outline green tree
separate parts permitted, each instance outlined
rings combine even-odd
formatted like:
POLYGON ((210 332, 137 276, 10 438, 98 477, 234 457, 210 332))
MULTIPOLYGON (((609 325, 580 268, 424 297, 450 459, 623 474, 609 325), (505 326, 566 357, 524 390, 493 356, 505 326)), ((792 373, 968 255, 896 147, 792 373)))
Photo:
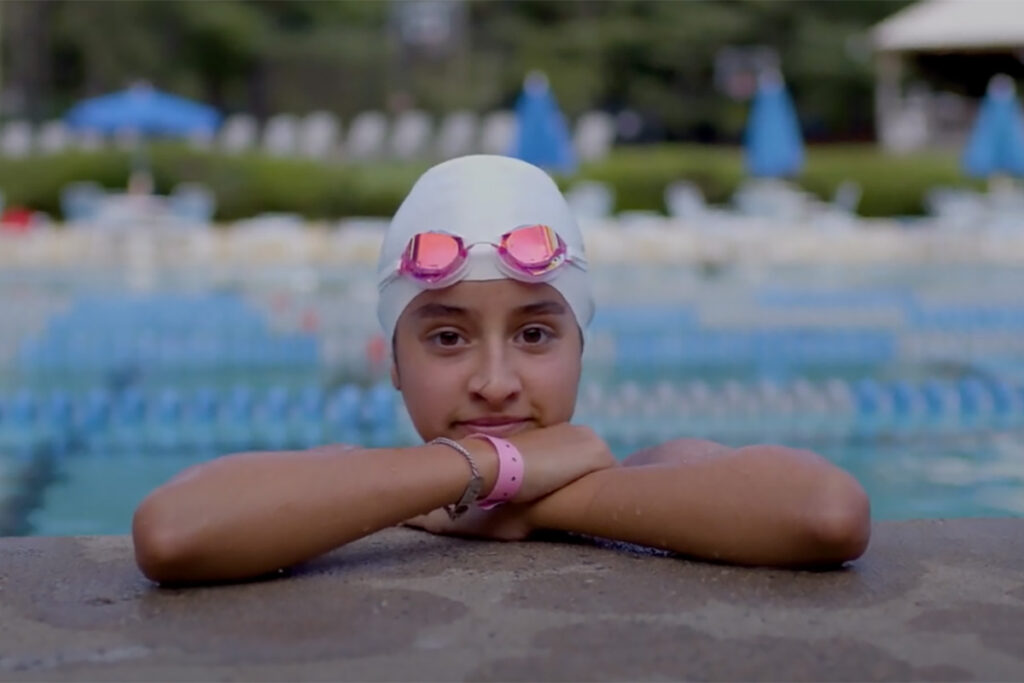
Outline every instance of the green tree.
POLYGON ((77 98, 121 87, 136 79, 148 79, 159 87, 206 100, 226 111, 250 111, 262 116, 281 111, 332 110, 347 118, 364 109, 386 107, 393 94, 405 93, 415 105, 439 113, 459 107, 487 110, 512 104, 527 70, 544 68, 565 111, 571 116, 593 107, 638 109, 659 120, 671 137, 736 139, 745 116, 746 103, 731 101, 713 88, 715 57, 726 46, 769 46, 776 49, 799 110, 811 133, 823 137, 857 137, 870 133, 872 72, 860 46, 867 28, 906 4, 909 0, 788 0, 560 0, 464 0, 464 26, 449 43, 428 50, 401 44, 394 25, 395 0, 183 0, 172 2, 81 0, 6 0, 3 42, 9 80, 26 92, 31 116, 56 115, 77 98))

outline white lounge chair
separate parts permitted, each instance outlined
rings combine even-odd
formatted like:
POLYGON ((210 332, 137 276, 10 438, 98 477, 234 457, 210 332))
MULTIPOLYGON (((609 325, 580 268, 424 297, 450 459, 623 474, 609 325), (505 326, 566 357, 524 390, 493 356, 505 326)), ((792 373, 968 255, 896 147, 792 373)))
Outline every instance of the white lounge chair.
POLYGON ((71 135, 65 124, 59 120, 52 120, 44 123, 40 126, 37 137, 36 144, 38 151, 44 154, 56 154, 64 151, 71 143, 71 135))
POLYGON ((449 159, 470 153, 475 147, 480 124, 479 117, 473 112, 466 110, 459 110, 450 113, 444 118, 440 126, 437 142, 437 155, 443 159, 449 159))
POLYGON ((29 156, 32 151, 32 126, 28 121, 16 120, 7 123, 0 132, 0 156, 11 158, 21 158, 29 156))
POLYGON ((407 160, 422 157, 428 148, 432 130, 432 122, 430 116, 425 112, 418 110, 409 110, 401 113, 396 119, 393 125, 390 143, 390 152, 396 159, 407 160))
POLYGON ((262 143, 263 149, 266 153, 272 156, 284 157, 295 156, 298 151, 298 121, 293 114, 278 114, 269 118, 264 127, 262 143))
POLYGON ((219 145, 222 150, 230 154, 246 152, 253 148, 257 140, 258 128, 255 118, 247 114, 235 114, 228 117, 221 128, 219 134, 219 145))
POLYGON ((512 112, 505 110, 489 112, 485 115, 481 124, 480 145, 481 151, 488 154, 508 154, 513 143, 517 126, 515 116, 512 112))
POLYGON ((345 151, 348 158, 358 160, 366 160, 379 158, 382 154, 387 134, 387 120, 383 113, 376 111, 365 111, 357 115, 350 124, 345 151))
POLYGON ((587 180, 575 183, 565 194, 568 205, 577 219, 605 219, 612 215, 615 201, 615 193, 613 188, 605 182, 587 180))
POLYGON ((574 139, 574 144, 580 161, 600 160, 606 157, 610 151, 615 138, 615 123, 613 118, 609 113, 598 111, 589 111, 581 115, 576 123, 574 139))
POLYGON ((328 111, 315 111, 305 116, 300 125, 299 129, 298 150, 301 155, 308 158, 319 159, 329 158, 336 153, 341 127, 338 117, 328 111))

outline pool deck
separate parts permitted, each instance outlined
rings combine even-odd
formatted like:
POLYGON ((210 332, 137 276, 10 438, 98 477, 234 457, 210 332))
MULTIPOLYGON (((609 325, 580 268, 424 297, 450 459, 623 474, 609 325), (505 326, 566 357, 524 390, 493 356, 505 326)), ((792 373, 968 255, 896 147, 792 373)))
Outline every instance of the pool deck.
POLYGON ((789 681, 1024 680, 1024 519, 878 522, 867 555, 843 571, 807 572, 736 568, 692 562, 628 548, 545 542, 509 544, 444 539, 408 530, 388 530, 316 560, 279 579, 246 584, 174 590, 157 588, 137 573, 129 538, 122 536, 67 538, 33 537, 0 539, 0 680, 418 680, 785 680, 789 681))

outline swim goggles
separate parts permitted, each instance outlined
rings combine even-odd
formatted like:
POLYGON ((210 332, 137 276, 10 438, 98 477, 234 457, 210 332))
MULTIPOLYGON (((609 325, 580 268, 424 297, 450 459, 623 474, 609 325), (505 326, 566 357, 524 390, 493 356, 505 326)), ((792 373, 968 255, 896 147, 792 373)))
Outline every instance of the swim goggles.
POLYGON ((569 262, 582 266, 585 262, 581 256, 570 255, 564 241, 549 226, 537 224, 520 226, 502 235, 498 244, 484 241, 465 244, 460 236, 438 231, 418 233, 409 240, 395 271, 384 280, 383 285, 400 276, 405 276, 425 289, 439 289, 450 286, 464 277, 468 268, 469 249, 480 244, 489 244, 497 249, 498 267, 506 276, 520 281, 532 283, 545 282, 553 278, 559 268, 569 262))

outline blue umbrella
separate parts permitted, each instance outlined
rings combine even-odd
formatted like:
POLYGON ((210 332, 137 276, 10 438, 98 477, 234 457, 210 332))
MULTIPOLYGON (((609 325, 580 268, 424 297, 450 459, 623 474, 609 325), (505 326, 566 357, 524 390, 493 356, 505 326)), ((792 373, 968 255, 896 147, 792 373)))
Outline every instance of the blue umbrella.
POLYGON ((1024 176, 1024 125, 1019 104, 1016 99, 1012 83, 1009 79, 996 77, 992 81, 983 102, 963 155, 962 164, 964 171, 971 176, 984 178, 1001 173, 1017 176, 1024 176))
POLYGON ((108 134, 128 130, 144 134, 183 136, 199 133, 211 135, 220 121, 220 114, 212 107, 159 91, 147 85, 137 85, 126 90, 85 100, 74 106, 66 115, 66 121, 73 128, 93 130, 108 134))
POLYGON ((546 169, 566 173, 574 171, 577 165, 575 153, 566 122, 549 87, 547 77, 539 73, 533 73, 528 76, 522 93, 517 102, 516 109, 517 131, 510 155, 546 169))
POLYGON ((804 160, 803 143, 798 120, 794 107, 780 76, 776 74, 769 74, 761 78, 745 131, 745 158, 747 170, 752 176, 783 177, 795 175, 801 170, 804 160))

